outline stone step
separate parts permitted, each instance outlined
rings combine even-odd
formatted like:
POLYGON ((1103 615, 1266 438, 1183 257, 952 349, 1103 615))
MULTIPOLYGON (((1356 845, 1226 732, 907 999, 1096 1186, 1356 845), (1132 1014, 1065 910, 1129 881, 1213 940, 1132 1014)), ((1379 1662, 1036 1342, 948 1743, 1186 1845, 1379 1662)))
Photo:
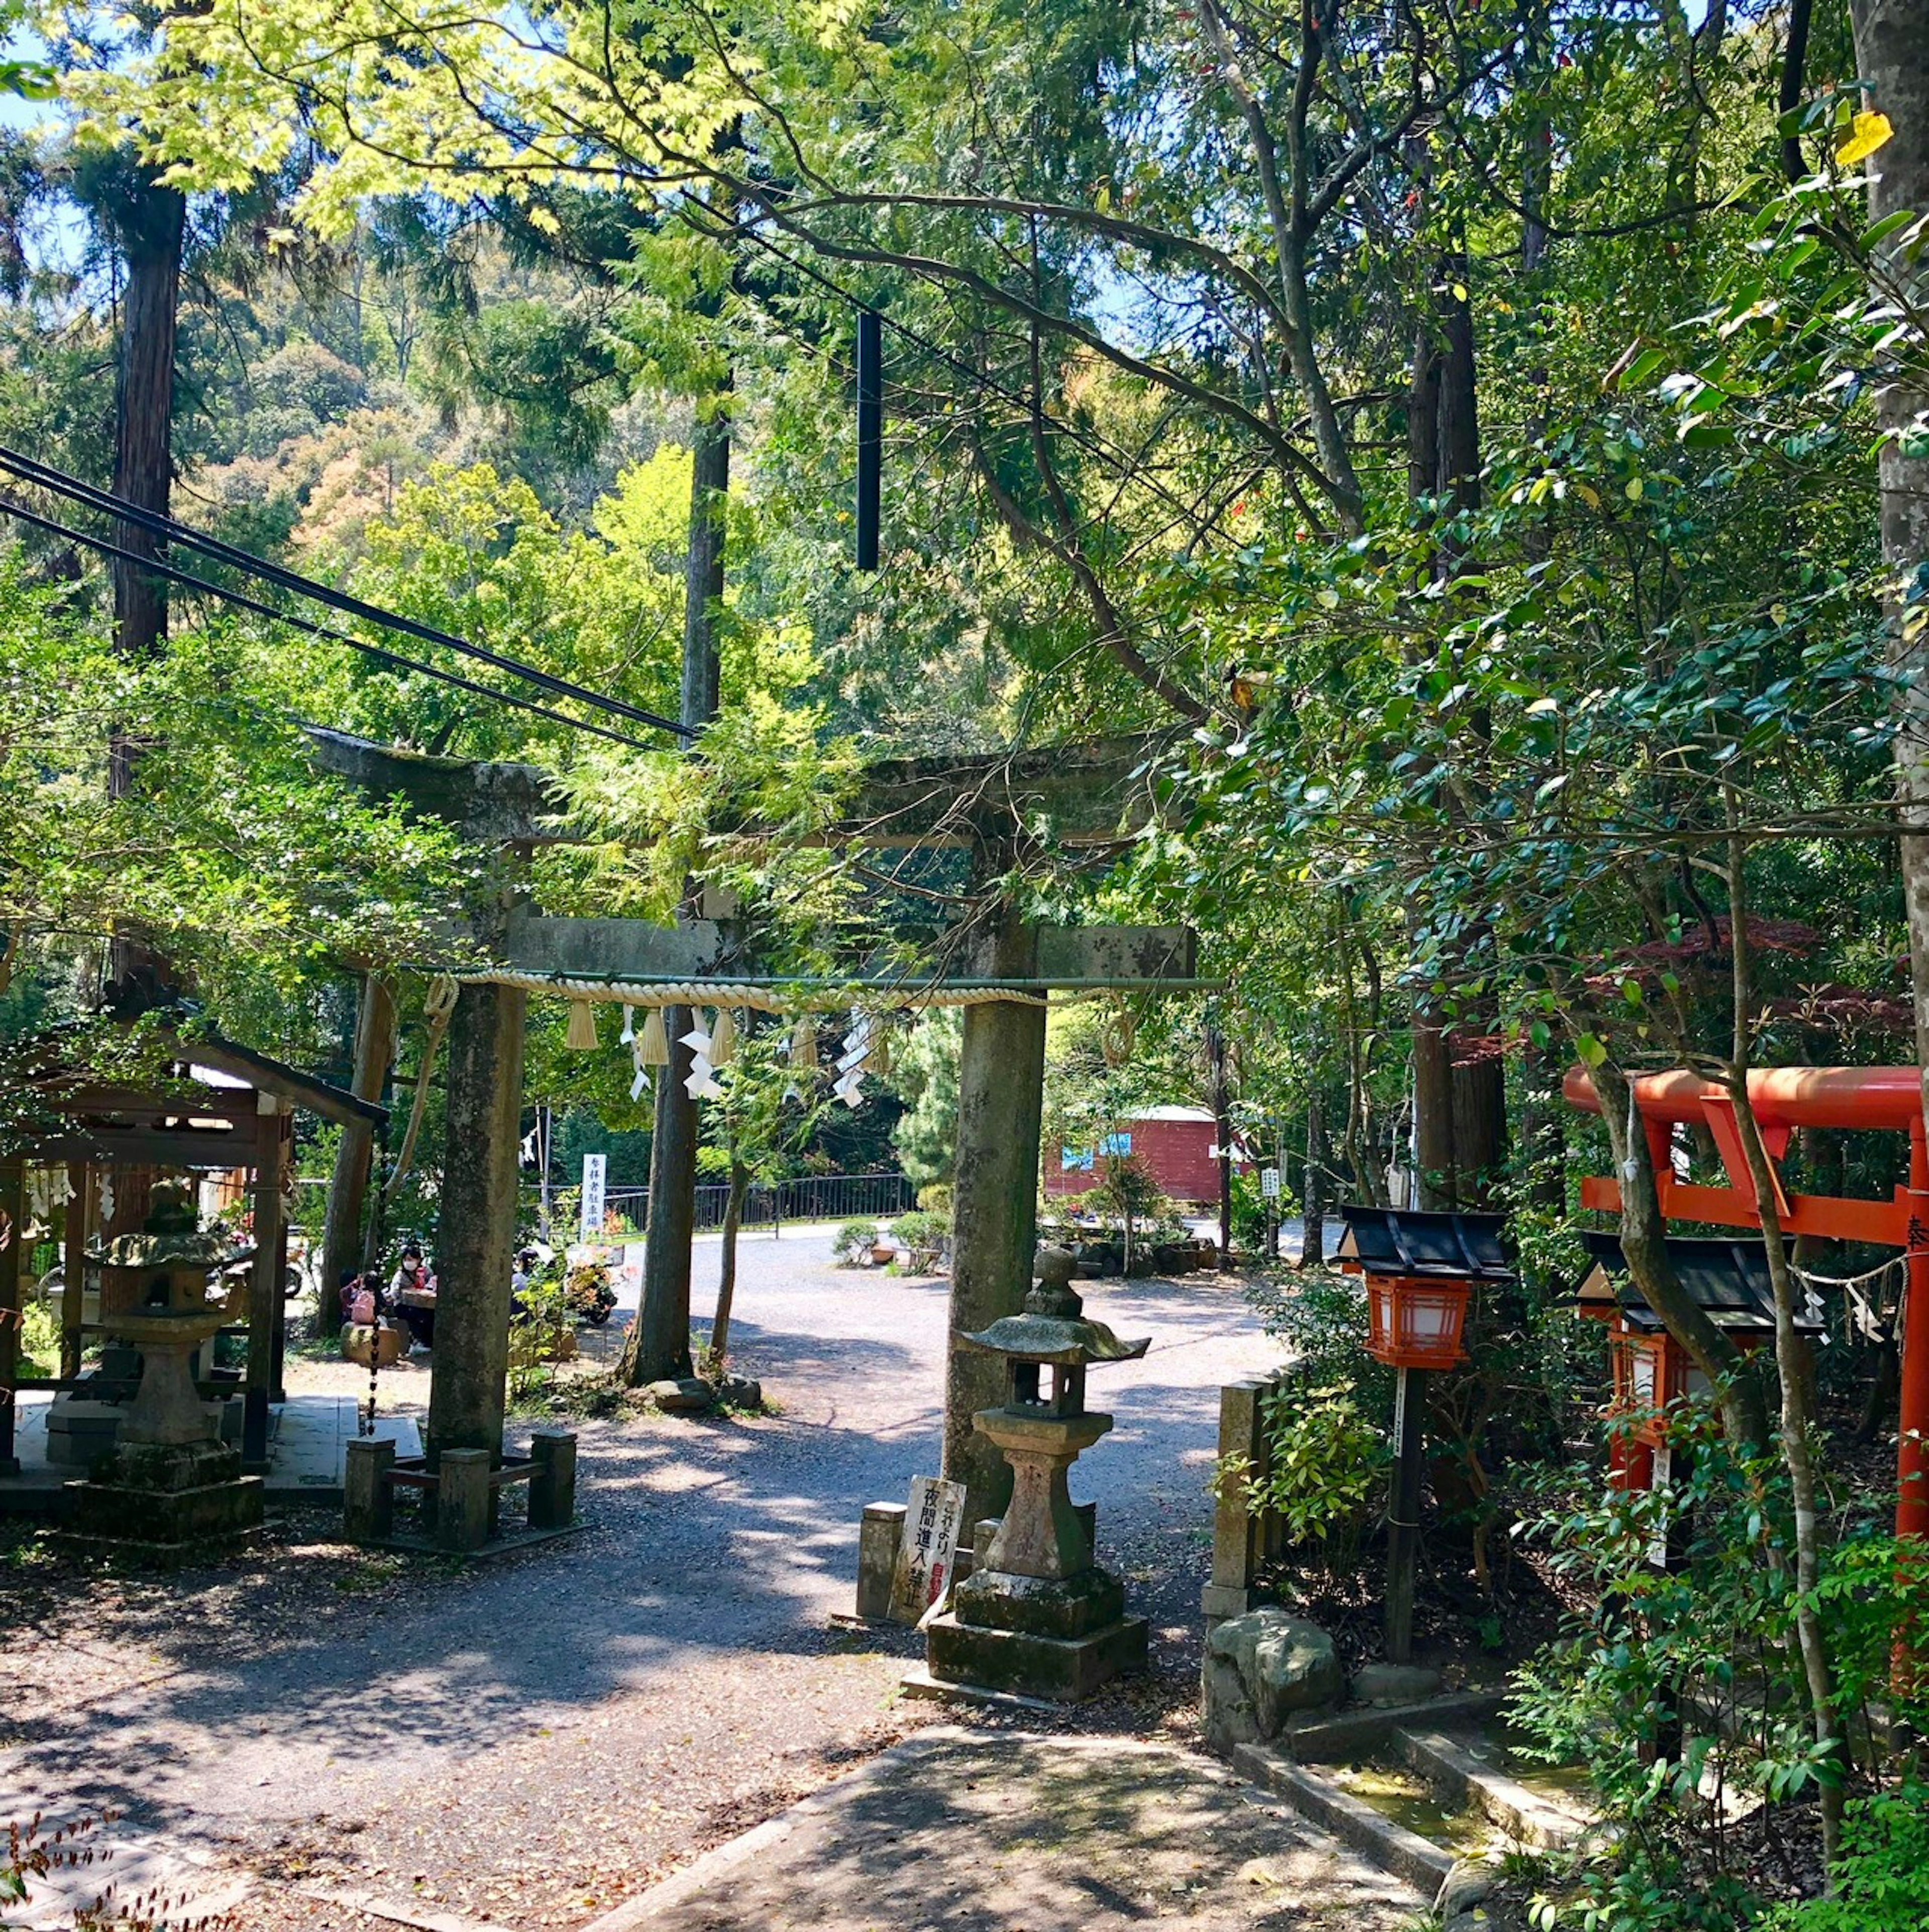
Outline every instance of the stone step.
POLYGON ((1243 1743, 1234 1747, 1231 1760, 1236 1772, 1274 1793, 1302 1814, 1331 1832, 1377 1864, 1431 1898, 1436 1896, 1456 1861, 1456 1854, 1394 1822, 1331 1780, 1271 1745, 1243 1743))
POLYGON ((1462 1742, 1441 1731, 1401 1729, 1394 1733, 1396 1744, 1408 1764, 1457 1808, 1475 1808, 1507 1836, 1520 1844, 1547 1849, 1563 1849, 1576 1842, 1588 1830, 1588 1820, 1556 1804, 1482 1760, 1462 1742))

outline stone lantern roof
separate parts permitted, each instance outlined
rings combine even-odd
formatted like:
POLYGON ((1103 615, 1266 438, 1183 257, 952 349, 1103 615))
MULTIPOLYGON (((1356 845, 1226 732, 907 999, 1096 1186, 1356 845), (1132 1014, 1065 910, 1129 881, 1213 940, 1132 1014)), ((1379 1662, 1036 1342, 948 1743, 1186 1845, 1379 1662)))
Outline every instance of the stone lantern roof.
POLYGON ((1064 1366, 1078 1366, 1138 1359, 1146 1353, 1150 1338, 1123 1340, 1105 1324, 1083 1318, 1082 1299, 1070 1286, 1076 1258, 1066 1250, 1048 1247, 1040 1250, 1036 1261, 1039 1280, 1026 1296, 1022 1314, 1004 1317, 982 1331, 966 1334, 963 1339, 980 1348, 1016 1360, 1064 1366))

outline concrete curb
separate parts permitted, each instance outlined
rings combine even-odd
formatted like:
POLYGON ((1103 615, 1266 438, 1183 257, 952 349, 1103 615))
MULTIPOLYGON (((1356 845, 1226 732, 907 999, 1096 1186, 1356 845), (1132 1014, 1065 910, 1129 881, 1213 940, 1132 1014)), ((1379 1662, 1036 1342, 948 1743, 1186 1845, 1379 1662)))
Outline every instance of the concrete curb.
POLYGON ((1455 1854, 1389 1820, 1354 1796, 1267 1746, 1249 1744, 1236 1746, 1232 1759, 1234 1771, 1280 1797, 1306 1817, 1328 1829, 1375 1863, 1430 1898, 1436 1896, 1456 1859, 1455 1854))
POLYGON ((292 1888, 298 1895, 412 1928, 413 1932, 509 1932, 508 1928, 458 1913, 433 1911, 424 1904, 395 1900, 351 1888, 302 1882, 292 1888))

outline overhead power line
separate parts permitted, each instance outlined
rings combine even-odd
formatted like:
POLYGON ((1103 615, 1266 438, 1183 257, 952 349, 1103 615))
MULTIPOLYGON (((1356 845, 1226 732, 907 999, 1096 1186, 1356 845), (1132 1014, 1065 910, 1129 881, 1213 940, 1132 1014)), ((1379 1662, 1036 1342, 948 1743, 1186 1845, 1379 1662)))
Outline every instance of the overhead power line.
MULTIPOLYGON (((172 543, 176 543, 289 592, 396 633, 448 649, 544 690, 616 716, 689 739, 698 735, 691 727, 586 687, 453 634, 386 609, 277 565, 165 514, 147 509, 10 448, 0 445, 0 466, 23 480, 172 543)), ((154 561, 130 550, 117 553, 138 567, 160 570, 154 561)), ((230 595, 219 586, 202 580, 200 587, 218 596, 230 595)), ((262 605, 268 614, 285 618, 286 614, 262 605)), ((494 696, 490 687, 478 685, 473 688, 494 696)))
POLYGON ((590 721, 579 719, 527 699, 490 687, 454 672, 398 654, 349 634, 280 610, 263 602, 85 531, 76 530, 0 494, 0 512, 104 554, 132 563, 184 586, 200 591, 320 639, 343 644, 391 668, 418 674, 501 704, 635 750, 647 751, 647 745, 590 721))

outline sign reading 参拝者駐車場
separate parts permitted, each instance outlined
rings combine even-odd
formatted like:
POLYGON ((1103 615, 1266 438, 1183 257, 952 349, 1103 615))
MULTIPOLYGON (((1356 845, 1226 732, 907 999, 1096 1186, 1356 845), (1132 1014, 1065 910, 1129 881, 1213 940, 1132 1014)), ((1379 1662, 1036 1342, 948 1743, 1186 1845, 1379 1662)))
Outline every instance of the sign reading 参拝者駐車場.
POLYGON ((599 1153, 584 1155, 581 1190, 580 1237, 585 1243, 597 1238, 602 1232, 604 1216, 607 1156, 599 1153))
POLYGON ((943 1596, 949 1584, 963 1522, 966 1488, 960 1483, 920 1477, 912 1480, 902 1540, 893 1576, 890 1612, 892 1620, 914 1624, 943 1596))

